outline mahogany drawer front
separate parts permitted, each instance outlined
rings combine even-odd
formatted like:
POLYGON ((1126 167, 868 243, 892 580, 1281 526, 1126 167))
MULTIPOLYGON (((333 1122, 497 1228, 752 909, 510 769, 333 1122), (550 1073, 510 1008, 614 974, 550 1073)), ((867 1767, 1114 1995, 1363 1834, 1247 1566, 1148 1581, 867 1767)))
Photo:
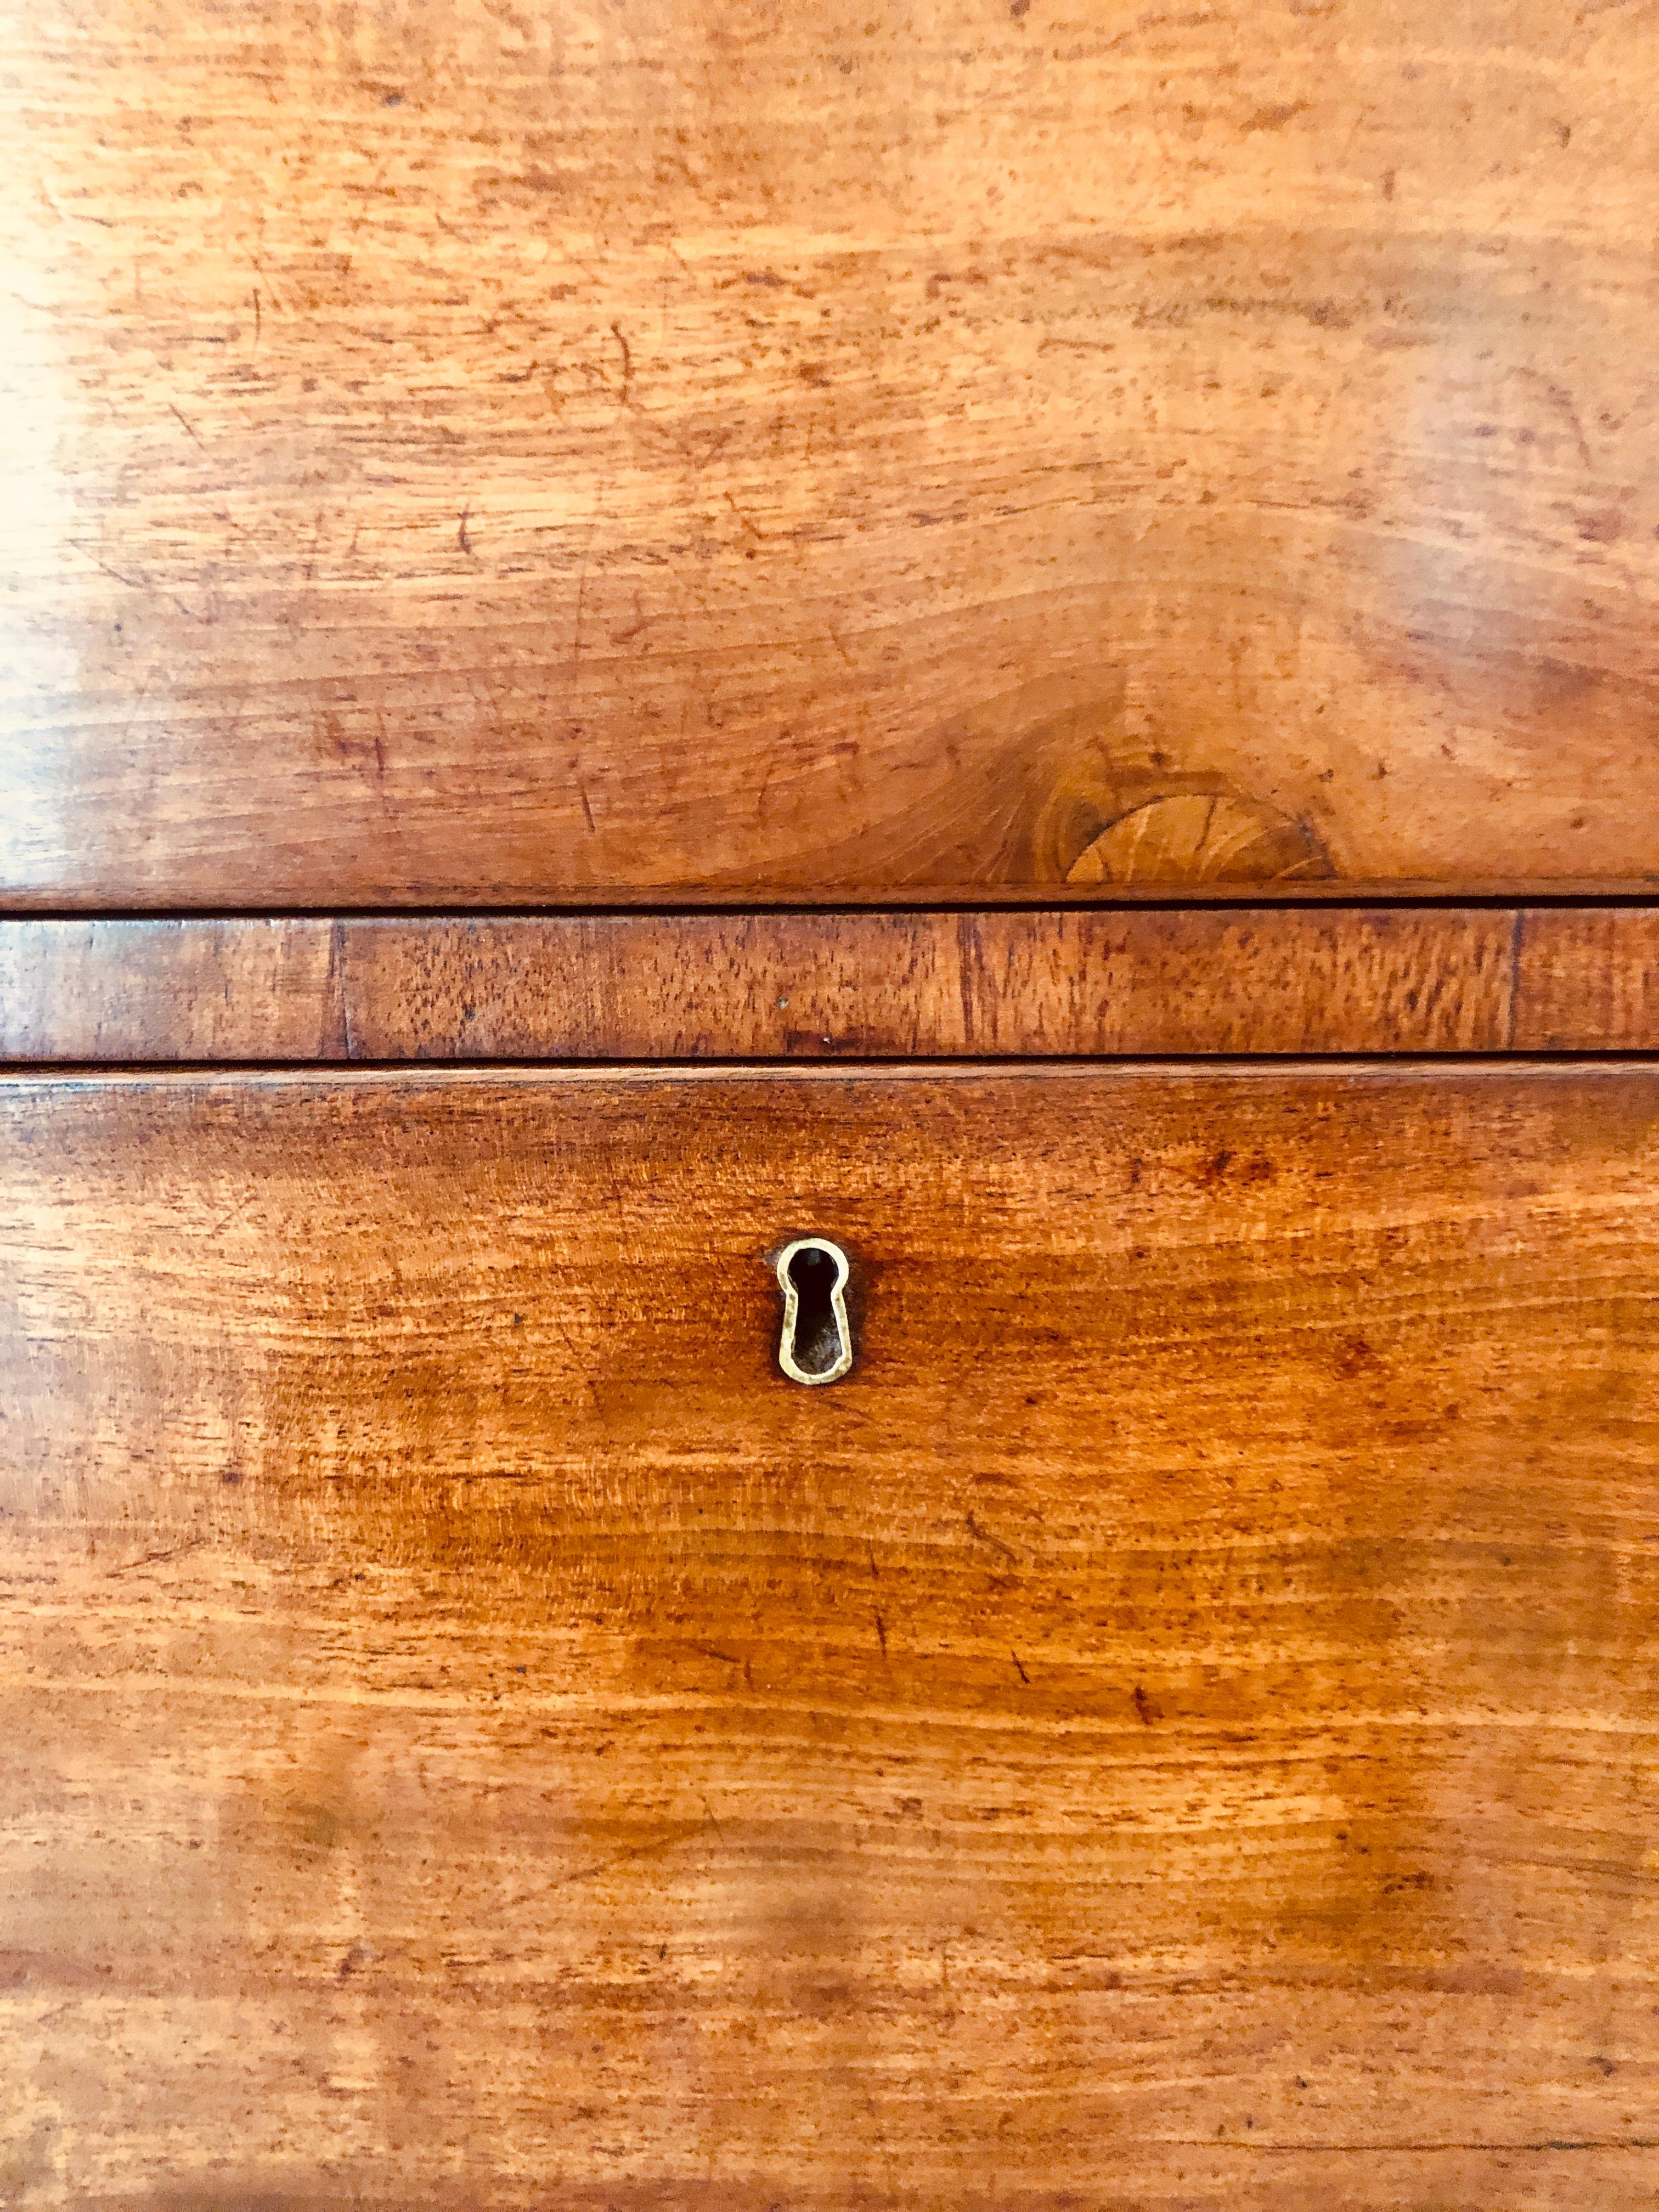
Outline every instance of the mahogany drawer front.
POLYGON ((0 2075, 9 2203, 106 2207, 982 2208, 1636 2206, 1651 2194, 1659 1942, 1654 1908, 1659 1572, 1659 1066, 158 1075, 0 1080, 0 2075), (810 1230, 852 1254, 856 1366, 823 1390, 783 1379, 770 1251, 810 1230))
POLYGON ((1653 404, 1659 58, 1641 8, 1231 1, 1150 14, 1139 0, 949 0, 897 12, 812 0, 726 20, 697 0, 505 9, 490 0, 321 11, 309 0, 41 0, 0 32, 0 82, 28 160, 7 181, 8 653, 0 682, 0 899, 84 908, 868 900, 1396 887, 1651 886, 1659 860, 1650 775, 1659 483, 1653 404))

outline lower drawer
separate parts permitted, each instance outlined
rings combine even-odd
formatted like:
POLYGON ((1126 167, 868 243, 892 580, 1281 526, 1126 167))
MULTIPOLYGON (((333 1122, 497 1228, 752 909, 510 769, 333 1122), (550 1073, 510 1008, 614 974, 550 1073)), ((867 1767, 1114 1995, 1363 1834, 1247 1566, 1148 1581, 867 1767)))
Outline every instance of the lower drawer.
POLYGON ((20 2205, 307 2212, 328 2206, 837 2212, 851 2208, 1620 2207, 1650 2203, 1659 2161, 1659 1068, 1379 1067, 176 1075, 0 1080, 0 2197, 20 2205), (809 1389, 779 1371, 778 1248, 813 1231, 850 1255, 851 1373, 809 1389))

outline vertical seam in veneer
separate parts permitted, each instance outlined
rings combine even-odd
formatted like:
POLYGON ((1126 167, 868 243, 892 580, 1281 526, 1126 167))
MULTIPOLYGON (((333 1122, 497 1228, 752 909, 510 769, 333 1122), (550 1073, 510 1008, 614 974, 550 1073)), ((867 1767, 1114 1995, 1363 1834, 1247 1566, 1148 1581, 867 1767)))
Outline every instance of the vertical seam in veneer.
POLYGON ((331 951, 339 995, 342 1039, 346 1060, 350 1063, 357 1058, 354 1038, 349 950, 350 922, 337 919, 333 926, 331 951))

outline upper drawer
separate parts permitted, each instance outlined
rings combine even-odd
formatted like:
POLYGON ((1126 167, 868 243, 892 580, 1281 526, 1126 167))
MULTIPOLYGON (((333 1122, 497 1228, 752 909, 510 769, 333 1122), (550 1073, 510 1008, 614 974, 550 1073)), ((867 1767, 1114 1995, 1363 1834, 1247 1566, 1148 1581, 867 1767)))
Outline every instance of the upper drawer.
POLYGON ((1433 4, 1145 10, 1137 0, 955 0, 890 14, 826 0, 733 15, 684 0, 629 8, 112 0, 90 11, 51 0, 13 13, 0 58, 17 103, 4 344, 11 554, 0 758, 0 900, 88 905, 861 899, 1200 887, 1616 885, 1659 872, 1659 811, 1640 805, 1655 724, 1659 62, 1643 9, 1433 4))

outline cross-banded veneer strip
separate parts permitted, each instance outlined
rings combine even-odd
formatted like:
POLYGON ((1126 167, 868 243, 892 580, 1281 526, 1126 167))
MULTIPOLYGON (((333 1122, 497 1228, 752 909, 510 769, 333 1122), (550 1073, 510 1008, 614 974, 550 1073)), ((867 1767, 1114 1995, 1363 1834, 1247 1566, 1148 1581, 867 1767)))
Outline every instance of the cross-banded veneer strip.
POLYGON ((1613 1051, 1659 1049, 1659 906, 1635 908, 1399 908, 877 913, 22 920, 0 923, 0 1059, 29 1063, 283 1063, 465 1060, 646 1060, 1613 1051))

